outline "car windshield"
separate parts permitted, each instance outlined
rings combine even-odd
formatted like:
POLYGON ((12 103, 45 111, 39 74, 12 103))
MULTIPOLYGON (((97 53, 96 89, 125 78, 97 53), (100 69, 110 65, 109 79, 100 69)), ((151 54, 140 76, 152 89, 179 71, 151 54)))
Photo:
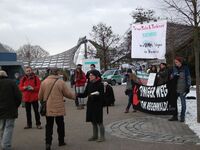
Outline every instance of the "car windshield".
POLYGON ((114 74, 114 70, 108 70, 102 75, 108 76, 109 75, 113 75, 114 74))

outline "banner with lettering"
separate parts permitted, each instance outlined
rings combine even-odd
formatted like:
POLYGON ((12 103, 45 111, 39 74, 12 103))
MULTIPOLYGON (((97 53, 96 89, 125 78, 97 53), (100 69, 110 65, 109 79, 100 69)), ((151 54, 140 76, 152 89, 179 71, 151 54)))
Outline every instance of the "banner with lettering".
POLYGON ((156 21, 158 22, 154 22, 139 24, 141 23, 133 24, 132 27, 132 47, 131 56, 132 58, 149 59, 165 59, 166 47, 166 37, 167 21, 156 21))
MULTIPOLYGON (((173 113, 174 109, 174 102, 176 102, 177 96, 176 92, 176 88, 175 84, 176 82, 175 80, 171 80, 165 84, 157 86, 151 86, 141 85, 137 85, 137 90, 138 88, 137 94, 139 102, 138 108, 142 111, 150 113, 159 114, 169 114, 173 113)), ((133 93, 134 95, 134 92, 133 93)))

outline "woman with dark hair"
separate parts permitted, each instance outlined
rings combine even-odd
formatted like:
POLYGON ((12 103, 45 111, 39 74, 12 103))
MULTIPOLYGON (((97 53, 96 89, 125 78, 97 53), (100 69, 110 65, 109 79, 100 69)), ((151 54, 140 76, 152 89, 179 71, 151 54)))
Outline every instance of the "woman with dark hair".
POLYGON ((166 63, 160 63, 159 68, 159 72, 157 74, 156 79, 156 83, 157 85, 161 85, 167 82, 169 78, 169 73, 168 68, 166 63))
POLYGON ((128 96, 128 103, 126 109, 124 113, 128 113, 129 111, 130 106, 131 108, 131 104, 133 108, 133 112, 136 112, 136 109, 135 111, 134 106, 132 102, 133 96, 133 89, 135 85, 136 82, 138 82, 137 76, 133 73, 131 69, 128 69, 123 82, 126 82, 127 83, 126 86, 125 94, 128 96))
POLYGON ((103 106, 104 98, 103 100, 104 90, 104 86, 99 77, 99 72, 96 70, 91 70, 89 76, 90 83, 89 81, 84 92, 83 94, 79 93, 78 92, 77 97, 88 97, 86 115, 86 122, 91 122, 93 127, 93 135, 92 137, 88 139, 88 141, 92 141, 103 142, 105 139, 104 135, 105 131, 104 132, 103 117, 103 106), (100 135, 98 138, 98 127, 100 131, 100 135))
MULTIPOLYGON (((75 87, 76 93, 83 93, 84 91, 86 80, 86 76, 85 74, 79 66, 77 69, 76 67, 75 76, 75 87)), ((84 98, 78 98, 78 104, 77 109, 84 109, 85 101, 84 103, 84 98)))

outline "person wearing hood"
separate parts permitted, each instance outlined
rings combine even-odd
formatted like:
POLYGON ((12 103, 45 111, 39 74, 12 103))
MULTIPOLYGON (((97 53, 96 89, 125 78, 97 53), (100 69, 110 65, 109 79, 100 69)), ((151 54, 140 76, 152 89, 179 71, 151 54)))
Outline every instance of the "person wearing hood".
POLYGON ((15 82, 11 79, 9 79, 7 78, 7 74, 5 71, 1 70, 0 71, 0 113, 0 138, 1 148, 4 150, 10 150, 11 148, 12 138, 15 120, 18 116, 18 107, 20 106, 22 97, 21 93, 15 82))
POLYGON ((41 84, 41 85, 38 96, 39 100, 46 100, 46 119, 45 134, 46 146, 46 150, 50 150, 51 148, 52 141, 53 129, 54 119, 57 125, 58 140, 59 144, 57 145, 62 146, 66 145, 65 140, 65 131, 64 116, 66 115, 65 108, 64 97, 75 100, 76 97, 74 93, 71 92, 64 81, 60 79, 59 73, 59 69, 55 68, 51 68, 53 69, 50 69, 50 74, 41 84))
POLYGON ((103 100, 104 92, 104 86, 102 82, 101 83, 101 79, 99 76, 99 72, 96 70, 91 70, 89 74, 89 81, 85 89, 84 93, 77 93, 77 97, 88 97, 86 115, 86 122, 91 122, 93 127, 93 133, 92 137, 88 139, 88 141, 92 141, 103 142, 105 139, 105 132, 103 122, 103 106, 104 98, 103 100), (100 131, 100 135, 98 137, 98 127, 100 131))

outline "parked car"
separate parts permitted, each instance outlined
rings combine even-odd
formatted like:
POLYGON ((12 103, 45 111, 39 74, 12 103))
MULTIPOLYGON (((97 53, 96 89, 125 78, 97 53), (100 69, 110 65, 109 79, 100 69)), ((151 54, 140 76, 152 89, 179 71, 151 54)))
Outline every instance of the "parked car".
POLYGON ((105 71, 101 77, 102 77, 102 80, 107 82, 112 85, 116 85, 117 82, 120 86, 121 85, 123 76, 122 77, 121 72, 117 69, 115 70, 109 70, 105 71))

